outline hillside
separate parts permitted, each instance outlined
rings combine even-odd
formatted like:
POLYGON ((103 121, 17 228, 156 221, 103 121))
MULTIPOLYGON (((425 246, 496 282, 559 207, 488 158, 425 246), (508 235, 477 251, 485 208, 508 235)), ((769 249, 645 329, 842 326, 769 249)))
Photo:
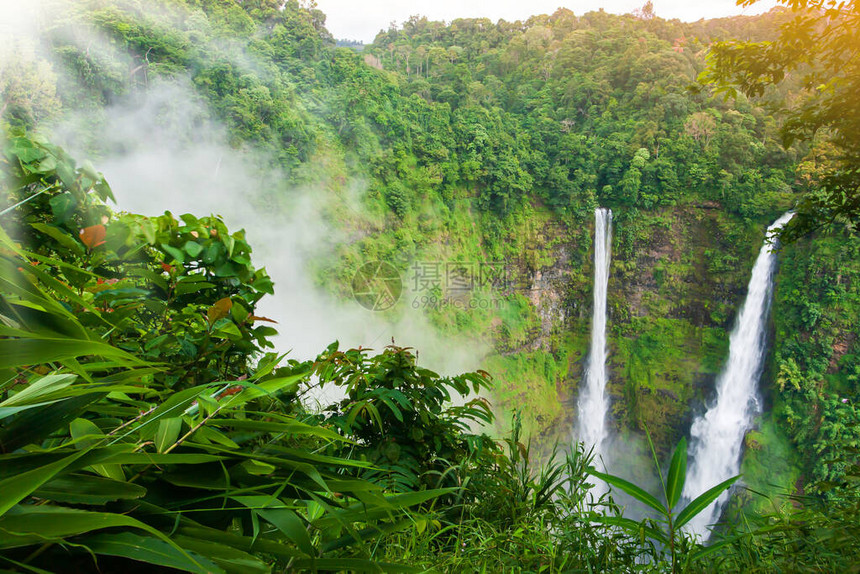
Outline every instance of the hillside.
MULTIPOLYGON (((823 137, 783 146, 780 107, 797 99, 805 86, 795 76, 755 98, 727 99, 699 81, 713 40, 773 41, 793 14, 781 7, 763 15, 686 23, 664 20, 645 9, 621 17, 600 11, 577 15, 566 9, 516 22, 463 19, 444 24, 417 17, 392 27, 359 51, 336 44, 314 4, 215 0, 81 1, 44 4, 36 34, 20 38, 0 71, 6 152, 5 196, 14 205, 19 181, 30 185, 24 141, 53 142, 104 171, 119 199, 112 209, 52 200, 34 220, 18 215, 5 234, 39 255, 59 259, 68 242, 44 226, 60 226, 69 237, 97 212, 128 218, 127 247, 110 246, 122 260, 133 235, 152 249, 146 266, 196 264, 218 279, 219 296, 246 297, 248 317, 265 291, 247 252, 205 255, 193 245, 152 241, 131 211, 154 217, 165 211, 223 215, 239 245, 253 245, 275 283, 257 318, 280 322, 271 346, 287 354, 302 386, 327 375, 354 411, 321 394, 331 412, 300 411, 301 424, 324 422, 368 447, 362 459, 398 466, 400 439, 373 435, 373 415, 355 406, 375 391, 340 385, 376 371, 411 373, 420 384, 462 371, 479 372, 452 385, 479 392, 491 403, 496 420, 486 429, 496 440, 521 430, 531 440, 533 463, 550 460, 555 445, 571 446, 591 335, 594 209, 611 208, 614 226, 608 291, 607 338, 611 431, 629 448, 627 466, 610 470, 641 482, 655 481, 645 440, 653 440, 655 457, 665 462, 713 397, 715 381, 728 356, 729 341, 767 226, 813 190, 820 159, 834 151, 823 137), (360 359, 325 348, 333 340, 382 351, 389 341, 416 349, 360 359), (376 275, 382 263, 391 269, 389 301, 364 280, 369 264, 376 275)), ((744 480, 753 490, 845 502, 837 486, 853 475, 860 432, 855 411, 860 373, 860 238, 850 225, 802 237, 780 249, 761 390, 765 411, 745 438, 744 480)), ((382 489, 427 488, 425 472, 447 473, 422 449, 407 471, 393 470, 377 481, 382 489)), ((240 377, 275 335, 234 318, 245 344, 222 376, 240 377)), ((186 343, 157 341, 143 348, 111 342, 150 361, 191 353, 186 343)), ((35 171, 46 185, 70 185, 61 161, 35 171)), ((89 274, 106 274, 87 246, 72 259, 89 274)), ((215 221, 182 219, 185 233, 215 230, 215 221)), ((463 443, 453 440, 432 452, 465 458, 463 443)), ((739 494, 735 509, 768 506, 748 493, 739 494)), ((331 480, 352 463, 330 460, 331 480)), ((170 213, 157 232, 178 224, 170 213)), ((325 456, 353 457, 340 446, 325 456)), ((424 441, 401 429, 404 443, 424 441)), ((196 311, 216 308, 201 298, 196 311)), ((168 376, 183 379, 176 362, 168 376)), ((183 303, 168 293, 165 305, 183 303)), ((174 379, 155 379, 170 390, 174 379)), ((505 456, 515 458, 516 438, 505 456)))

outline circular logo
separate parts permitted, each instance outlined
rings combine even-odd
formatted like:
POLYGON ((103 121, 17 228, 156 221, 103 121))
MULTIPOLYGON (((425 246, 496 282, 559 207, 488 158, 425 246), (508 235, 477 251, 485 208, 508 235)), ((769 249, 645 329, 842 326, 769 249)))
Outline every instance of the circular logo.
POLYGON ((362 265, 357 271, 353 278, 352 283, 353 296, 359 304, 371 311, 384 311, 394 306, 402 295, 402 283, 400 275, 395 267, 386 262, 374 261, 362 265))

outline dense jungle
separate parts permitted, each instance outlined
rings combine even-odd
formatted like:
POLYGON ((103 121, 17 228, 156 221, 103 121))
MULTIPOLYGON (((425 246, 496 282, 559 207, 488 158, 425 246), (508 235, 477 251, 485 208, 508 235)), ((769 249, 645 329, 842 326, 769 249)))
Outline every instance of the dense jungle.
POLYGON ((277 0, 45 0, 17 10, 0 39, 0 263, 0 572, 858 572, 860 414, 860 10, 853 1, 790 0, 761 15, 684 22, 660 18, 650 1, 631 14, 555 12, 512 22, 465 18, 442 23, 418 16, 379 32, 372 44, 337 41, 315 3, 277 0), (586 383, 602 372, 600 442, 585 443, 586 383), (733 364, 750 356, 749 390, 727 415, 711 415, 728 395, 733 364), (720 416, 739 433, 727 456, 706 449, 707 419, 720 416), (725 459, 729 470, 693 493, 690 484, 709 457, 725 459), (759 323, 742 341, 745 316, 759 323))

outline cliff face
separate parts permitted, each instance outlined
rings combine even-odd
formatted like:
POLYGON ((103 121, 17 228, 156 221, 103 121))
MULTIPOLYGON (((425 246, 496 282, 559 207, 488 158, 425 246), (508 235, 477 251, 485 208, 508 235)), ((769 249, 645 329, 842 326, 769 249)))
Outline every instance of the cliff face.
MULTIPOLYGON (((763 236, 764 225, 739 226, 711 203, 681 205, 637 219, 616 213, 609 287, 609 391, 612 402, 611 423, 619 430, 643 431, 646 426, 661 449, 668 449, 686 430, 694 412, 704 404, 727 352, 728 337, 738 306, 742 303, 751 267, 763 236)), ((522 409, 524 425, 544 451, 556 440, 568 441, 575 425, 576 400, 590 341, 593 269, 593 222, 567 226, 551 218, 533 224, 531 232, 517 239, 517 248, 536 255, 517 258, 513 269, 518 300, 518 323, 503 315, 492 324, 497 353, 488 358, 488 369, 496 376, 500 432, 504 432, 513 410, 522 409)))
POLYGON ((692 414, 701 407, 726 356, 729 333, 739 306, 743 301, 750 271, 763 236, 764 226, 739 227, 712 203, 682 205, 638 220, 619 222, 618 249, 610 282, 610 367, 612 374, 609 388, 613 398, 613 420, 617 425, 642 430, 646 426, 660 447, 666 449, 686 431, 692 414))

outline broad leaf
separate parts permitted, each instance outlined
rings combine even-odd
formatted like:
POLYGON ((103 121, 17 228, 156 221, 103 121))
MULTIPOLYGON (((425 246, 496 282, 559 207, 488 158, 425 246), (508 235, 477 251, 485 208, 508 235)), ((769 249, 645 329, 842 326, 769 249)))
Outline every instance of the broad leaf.
POLYGON ((611 485, 616 487, 643 503, 658 511, 662 515, 666 516, 667 510, 656 498, 639 487, 625 480, 615 476, 598 472, 590 469, 589 473, 611 485))
POLYGON ((71 421, 77 418, 90 408, 91 404, 103 398, 104 393, 90 393, 21 412, 0 429, 0 451, 8 453, 31 444, 39 445, 59 429, 67 427, 71 421))
POLYGON ((177 440, 182 427, 182 418, 178 417, 173 417, 160 420, 157 432, 154 440, 157 452, 163 453, 174 444, 177 440))
POLYGON ((672 509, 679 501, 682 493, 686 477, 687 457, 687 450, 686 439, 682 438, 675 450, 670 464, 666 486, 666 493, 668 508, 672 509))
MULTIPOLYGON (((100 428, 90 421, 85 419, 75 419, 70 425, 70 433, 75 442, 76 448, 83 449, 90 449, 99 445, 104 439, 104 435, 100 428)), ((104 477, 118 481, 125 481, 125 476, 120 464, 94 464, 91 468, 95 472, 104 477)))
POLYGON ((167 567, 194 573, 221 573, 226 572, 208 559, 203 557, 196 553, 193 560, 190 555, 179 550, 175 547, 160 539, 152 536, 140 535, 130 532, 121 532, 117 533, 101 533, 86 538, 82 543, 96 554, 115 556, 155 565, 167 567))
POLYGON ((303 552, 309 556, 316 556, 317 552, 312 543, 308 534, 306 526, 294 511, 286 506, 279 500, 270 496, 239 496, 232 499, 250 508, 275 527, 303 552))
POLYGON ((71 250, 78 255, 83 255, 84 253, 79 242, 78 242, 69 234, 58 227, 51 225, 40 223, 30 223, 31 227, 55 239, 63 246, 71 250))
POLYGON ((300 380, 307 376, 307 372, 283 377, 279 377, 270 379, 254 384, 247 384, 246 388, 241 392, 229 398, 223 408, 235 407, 262 396, 271 395, 281 392, 287 389, 291 390, 295 388, 300 380))
POLYGON ((26 333, 27 338, 5 339, 0 350, 0 368, 5 368, 40 364, 67 359, 94 355, 112 358, 127 363, 141 365, 146 364, 139 359, 113 346, 96 341, 75 339, 57 336, 42 336, 31 333, 26 333))
POLYGON ((104 225, 98 224, 92 226, 86 227, 80 230, 79 234, 82 242, 91 251, 95 248, 104 244, 106 237, 106 229, 104 225))
POLYGON ((680 528, 706 508, 727 489, 741 477, 738 475, 727 480, 711 488, 689 503, 677 517, 675 524, 675 528, 680 528))
MULTIPOLYGON (((741 536, 733 536, 729 538, 715 543, 711 543, 692 552, 689 559, 693 562, 697 561, 726 547, 732 544, 738 540, 741 536)), ((758 530, 757 534, 763 534, 762 530, 758 530)))
POLYGON ((298 550, 289 546, 262 538, 254 539, 247 536, 241 536, 220 530, 198 525, 199 526, 181 526, 178 531, 180 536, 204 540, 247 551, 263 552, 290 560, 303 555, 298 550))
POLYGON ((215 302, 207 311, 207 319, 210 326, 211 326, 219 319, 227 317, 233 304, 231 299, 228 296, 215 302))
POLYGON ((659 530, 649 526, 644 522, 637 522, 631 519, 613 516, 599 516, 593 519, 596 523, 619 527, 636 537, 642 537, 643 535, 668 545, 668 539, 665 533, 659 530))
MULTIPOLYGON (((0 548, 13 548, 48 542, 58 542, 68 537, 106 528, 121 527, 129 527, 144 531, 155 536, 186 556, 193 562, 197 562, 166 536, 154 528, 134 518, 122 514, 102 512, 93 512, 50 505, 40 506, 26 506, 18 505, 0 518, 0 548)), ((199 568, 194 572, 207 572, 198 562, 199 568)))
MULTIPOLYGON (((267 574, 271 571, 271 567, 260 559, 253 555, 238 549, 228 544, 209 539, 179 535, 172 538, 185 549, 208 559, 229 574, 267 574)), ((254 551, 258 551, 255 546, 254 551)))
POLYGON ((0 480, 0 518, 17 504, 31 494, 38 488, 56 476, 76 460, 84 455, 87 451, 79 451, 50 464, 0 480))
POLYGON ((43 396, 52 392, 63 389, 69 386, 76 380, 77 376, 73 374, 62 374, 58 375, 49 375, 30 382, 28 386, 10 397, 6 400, 0 403, 0 408, 23 405, 32 405, 41 402, 43 396))
POLYGON ((140 498, 146 494, 147 490, 142 486, 124 481, 120 481, 84 474, 69 474, 52 479, 33 492, 34 496, 45 499, 76 504, 100 505, 120 499, 135 499, 140 498))

